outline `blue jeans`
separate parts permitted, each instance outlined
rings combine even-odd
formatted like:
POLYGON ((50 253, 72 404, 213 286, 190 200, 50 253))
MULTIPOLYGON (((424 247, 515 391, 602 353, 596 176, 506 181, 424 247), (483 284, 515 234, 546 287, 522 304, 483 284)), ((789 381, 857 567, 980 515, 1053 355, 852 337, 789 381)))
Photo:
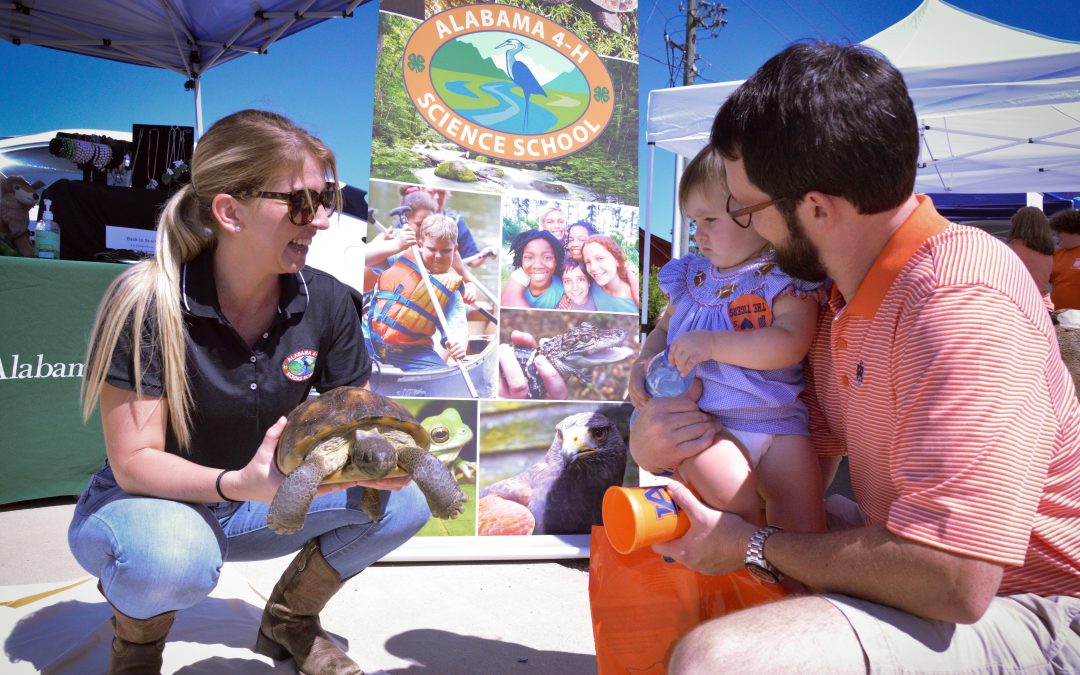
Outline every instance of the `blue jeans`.
POLYGON ((343 580, 355 575, 411 538, 427 521, 431 514, 423 494, 414 483, 397 492, 380 492, 384 513, 376 524, 358 507, 363 488, 351 488, 315 498, 302 529, 291 535, 277 535, 264 522, 270 505, 258 502, 197 504, 128 494, 117 485, 109 466, 95 474, 78 501, 68 533, 69 547, 81 566, 100 580, 104 593, 114 607, 132 618, 144 619, 195 605, 209 595, 217 583, 223 562, 260 560, 283 556, 300 549, 306 541, 318 537, 322 554, 343 580))

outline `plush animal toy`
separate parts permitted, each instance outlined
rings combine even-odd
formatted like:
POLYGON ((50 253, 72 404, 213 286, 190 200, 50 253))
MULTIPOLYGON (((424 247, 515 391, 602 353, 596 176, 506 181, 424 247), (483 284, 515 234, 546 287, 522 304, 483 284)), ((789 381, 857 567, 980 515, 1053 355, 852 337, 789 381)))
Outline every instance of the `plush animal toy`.
POLYGON ((21 176, 8 176, 0 179, 0 250, 7 251, 7 255, 15 255, 9 249, 13 249, 20 255, 30 257, 34 255, 33 247, 30 241, 28 230, 31 209, 38 203, 39 196, 35 187, 30 184, 21 176))

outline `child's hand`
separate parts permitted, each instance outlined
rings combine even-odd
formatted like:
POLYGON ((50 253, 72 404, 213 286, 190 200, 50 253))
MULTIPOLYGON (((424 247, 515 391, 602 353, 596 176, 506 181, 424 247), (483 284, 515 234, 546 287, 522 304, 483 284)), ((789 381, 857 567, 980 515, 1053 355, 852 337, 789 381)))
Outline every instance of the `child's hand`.
POLYGON ((475 304, 477 297, 475 286, 472 282, 465 282, 462 286, 461 290, 462 300, 467 304, 475 304))
POLYGON ((669 362, 679 370, 680 375, 685 376, 689 374, 697 364, 713 359, 712 349, 715 342, 718 338, 718 334, 702 330, 697 330, 685 333, 675 340, 669 348, 669 362))
POLYGON ((395 237, 401 250, 405 250, 417 244, 417 235, 415 227, 411 225, 407 225, 400 228, 396 231, 395 237))
POLYGON ((651 356, 642 356, 633 362, 630 373, 629 392, 630 399, 635 409, 640 410, 648 401, 651 398, 647 392, 645 383, 648 365, 651 360, 651 356))
POLYGON ((449 355, 456 360, 460 360, 467 354, 467 349, 464 341, 458 340, 452 340, 447 342, 446 347, 449 355))

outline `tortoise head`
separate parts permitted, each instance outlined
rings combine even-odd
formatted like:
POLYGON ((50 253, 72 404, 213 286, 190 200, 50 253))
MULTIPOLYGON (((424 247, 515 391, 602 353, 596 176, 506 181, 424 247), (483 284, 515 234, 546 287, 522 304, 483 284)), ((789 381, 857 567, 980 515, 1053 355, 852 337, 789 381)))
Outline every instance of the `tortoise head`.
POLYGON ((397 451, 393 444, 376 429, 355 429, 351 460, 354 467, 364 475, 375 479, 384 477, 397 467, 397 451))

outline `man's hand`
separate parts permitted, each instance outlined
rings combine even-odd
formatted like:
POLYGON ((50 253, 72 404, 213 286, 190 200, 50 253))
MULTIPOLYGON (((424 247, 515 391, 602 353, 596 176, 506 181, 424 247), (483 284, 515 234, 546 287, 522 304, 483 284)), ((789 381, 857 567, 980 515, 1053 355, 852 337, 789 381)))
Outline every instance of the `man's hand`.
POLYGON ((660 473, 674 469, 684 460, 701 452, 712 444, 714 435, 724 427, 716 417, 699 409, 697 403, 703 389, 701 381, 695 378, 685 393, 674 397, 653 397, 638 409, 639 413, 630 437, 630 447, 631 453, 638 465, 652 473, 660 473))
POLYGON ((749 538, 758 527, 747 522, 735 514, 714 510, 702 503, 688 488, 677 481, 671 480, 667 487, 675 504, 690 518, 691 526, 684 536, 678 539, 654 545, 653 550, 660 555, 665 556, 707 575, 725 574, 742 568, 749 538))
POLYGON ((697 364, 713 359, 713 347, 716 341, 721 339, 722 333, 713 332, 702 330, 695 330, 683 334, 674 341, 669 348, 669 362, 679 370, 681 376, 687 376, 697 364))

